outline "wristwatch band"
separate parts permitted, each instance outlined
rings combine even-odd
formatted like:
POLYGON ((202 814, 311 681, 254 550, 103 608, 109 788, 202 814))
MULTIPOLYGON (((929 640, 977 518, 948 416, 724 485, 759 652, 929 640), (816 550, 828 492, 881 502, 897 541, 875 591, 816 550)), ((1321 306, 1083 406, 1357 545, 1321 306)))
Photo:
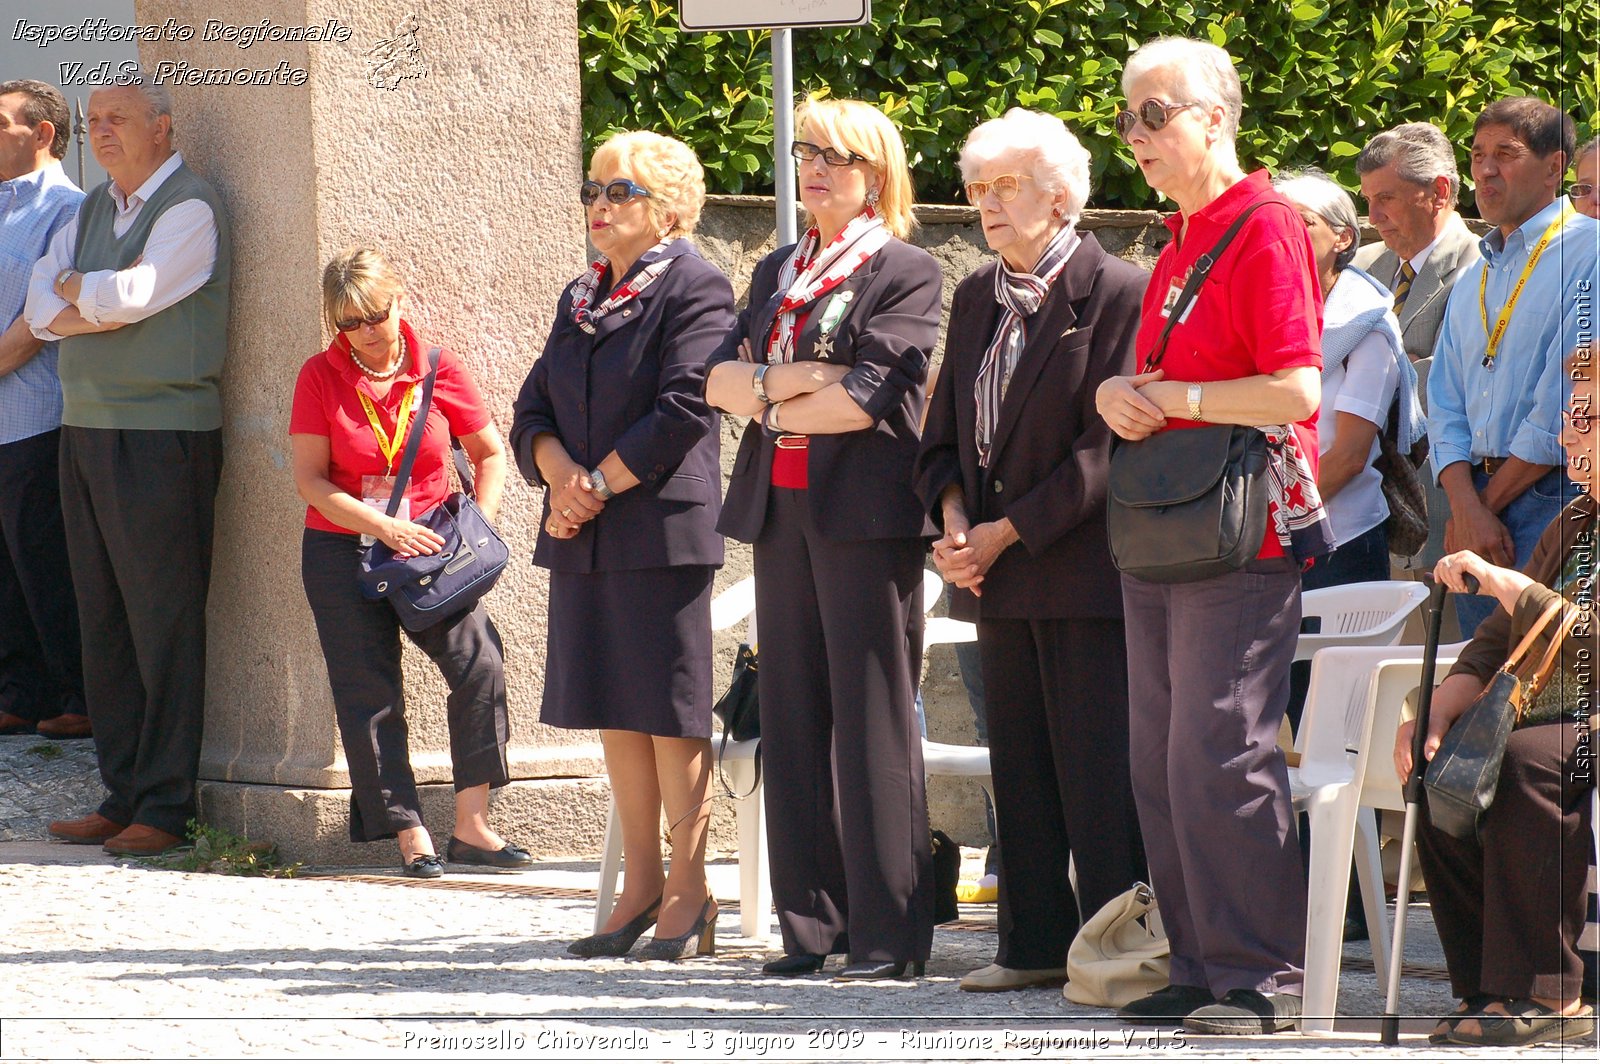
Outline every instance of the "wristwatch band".
POLYGON ((68 267, 59 272, 54 282, 58 286, 62 285, 76 272, 74 268, 68 267))
POLYGON ((752 380, 752 389, 757 399, 765 405, 771 405, 771 400, 764 387, 763 379, 770 366, 765 363, 756 367, 752 380))
POLYGON ((600 469, 597 467, 589 471, 589 476, 596 496, 603 501, 610 499, 615 493, 608 485, 603 474, 600 469))
POLYGON ((1203 420, 1201 413, 1202 387, 1198 384, 1189 384, 1187 391, 1187 399, 1189 416, 1190 420, 1199 421, 1203 420))

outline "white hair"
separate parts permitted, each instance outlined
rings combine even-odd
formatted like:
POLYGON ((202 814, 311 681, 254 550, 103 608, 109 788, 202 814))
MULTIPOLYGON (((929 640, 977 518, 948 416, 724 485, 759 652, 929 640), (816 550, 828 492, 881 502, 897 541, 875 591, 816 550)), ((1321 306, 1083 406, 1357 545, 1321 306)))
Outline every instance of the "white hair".
POLYGON ((959 165, 963 181, 969 181, 986 165, 1003 156, 1013 156, 1046 193, 1066 191, 1065 216, 1069 221, 1078 219, 1088 199, 1090 188, 1090 155, 1059 117, 1014 106, 1003 117, 983 122, 968 135, 960 155, 959 165))
POLYGON ((1274 188, 1287 199, 1319 216, 1336 232, 1341 230, 1349 232, 1352 238, 1350 244, 1336 255, 1335 268, 1342 271, 1354 260, 1360 241, 1359 220, 1353 199, 1348 192, 1323 171, 1313 167, 1280 175, 1272 181, 1274 188))
MULTIPOLYGON (((1159 37, 1146 42, 1131 55, 1124 66, 1121 84, 1126 96, 1135 81, 1157 71, 1172 79, 1189 99, 1169 102, 1192 102, 1208 107, 1221 105, 1225 110, 1224 131, 1229 141, 1237 137, 1242 109, 1242 86, 1229 54, 1223 49, 1208 42, 1185 38, 1159 37)), ((1129 106, 1135 107, 1142 102, 1129 99, 1129 106)))

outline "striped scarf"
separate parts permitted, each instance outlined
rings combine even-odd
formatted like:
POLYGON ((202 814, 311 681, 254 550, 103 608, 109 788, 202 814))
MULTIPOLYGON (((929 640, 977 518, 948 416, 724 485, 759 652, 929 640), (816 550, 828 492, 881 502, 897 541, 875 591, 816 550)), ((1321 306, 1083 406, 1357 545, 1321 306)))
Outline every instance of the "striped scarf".
POLYGON ((777 309, 776 322, 768 343, 767 360, 768 364, 793 361, 798 334, 797 311, 827 294, 850 276, 893 238, 875 211, 869 207, 849 222, 829 244, 819 252, 820 234, 816 225, 808 229, 780 271, 777 288, 785 293, 777 309))
POLYGON ((670 268, 675 258, 657 258, 671 242, 671 238, 659 242, 641 256, 639 262, 648 264, 629 281, 617 288, 593 310, 588 309, 609 266, 609 259, 602 254, 592 263, 588 270, 573 283, 571 312, 574 323, 587 334, 595 335, 597 323, 608 314, 634 299, 670 268))
POLYGON ((1287 555, 1302 563, 1329 552, 1334 546, 1332 527, 1317 486, 1316 477, 1292 427, 1285 425, 1260 426, 1268 442, 1267 482, 1274 532, 1287 555))
POLYGON ((999 423, 1001 405, 1018 358, 1027 340, 1026 319, 1036 313, 1081 240, 1073 222, 1062 229, 1051 239, 1031 273, 1015 272, 1001 258, 995 277, 995 298, 1004 310, 992 341, 986 350, 975 381, 976 416, 976 436, 980 466, 988 467, 995 429, 999 423))

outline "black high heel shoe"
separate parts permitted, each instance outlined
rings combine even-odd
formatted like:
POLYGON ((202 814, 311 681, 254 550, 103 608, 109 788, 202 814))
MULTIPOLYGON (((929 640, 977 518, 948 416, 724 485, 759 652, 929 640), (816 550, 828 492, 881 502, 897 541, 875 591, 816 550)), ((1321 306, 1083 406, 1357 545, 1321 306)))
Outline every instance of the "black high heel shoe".
POLYGON ((846 965, 833 977, 837 981, 857 981, 907 978, 908 969, 910 978, 921 978, 925 972, 925 961, 898 962, 869 961, 846 965))
POLYGON ((575 941, 567 947, 567 952, 572 955, 585 958, 626 956, 640 937, 654 924, 661 904, 659 896, 652 904, 622 927, 614 931, 595 934, 575 941))
POLYGON ((679 960, 689 956, 715 954, 715 922, 717 910, 714 898, 708 896, 695 923, 685 934, 671 938, 655 937, 639 951, 639 960, 679 960))
POLYGON ((826 956, 812 953, 798 953, 777 958, 763 965, 762 972, 767 975, 784 976, 804 975, 820 972, 826 964, 826 956))

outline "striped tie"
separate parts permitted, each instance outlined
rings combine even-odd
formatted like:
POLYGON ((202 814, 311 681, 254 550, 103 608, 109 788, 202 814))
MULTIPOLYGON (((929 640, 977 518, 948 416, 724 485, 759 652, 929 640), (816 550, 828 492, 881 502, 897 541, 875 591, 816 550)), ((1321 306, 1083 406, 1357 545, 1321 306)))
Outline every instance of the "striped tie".
POLYGON ((1409 261, 1402 264, 1396 276, 1394 289, 1393 314, 1400 315, 1416 273, 1409 261))

